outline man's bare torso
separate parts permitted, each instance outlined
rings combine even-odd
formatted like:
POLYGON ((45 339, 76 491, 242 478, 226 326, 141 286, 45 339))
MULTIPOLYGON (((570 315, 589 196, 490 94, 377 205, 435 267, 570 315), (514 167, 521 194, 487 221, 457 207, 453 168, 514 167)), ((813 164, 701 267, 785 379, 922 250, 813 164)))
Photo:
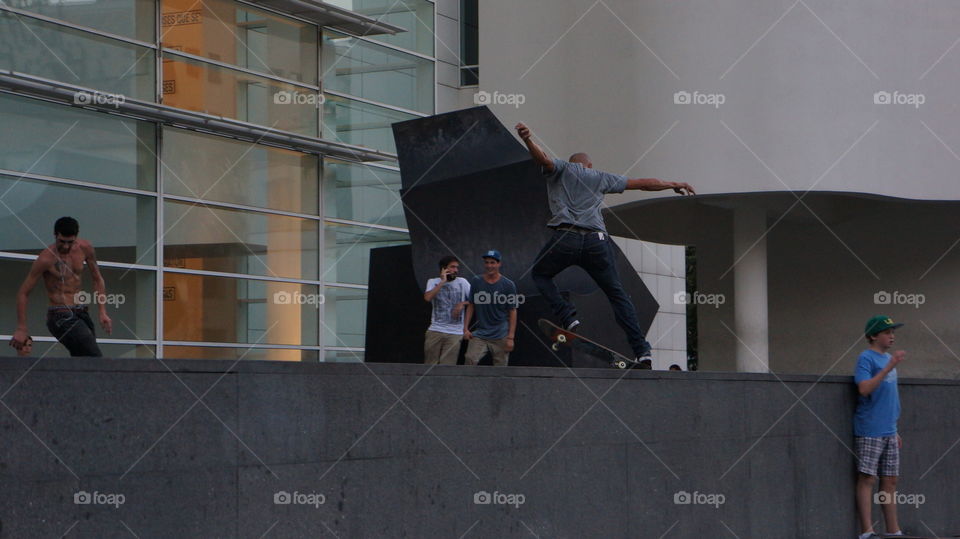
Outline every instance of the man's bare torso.
POLYGON ((83 269, 86 258, 84 244, 79 239, 76 244, 71 247, 69 252, 65 254, 57 251, 56 244, 51 245, 39 255, 45 266, 43 277, 50 305, 55 306, 65 305, 69 306, 77 304, 77 295, 81 290, 83 269))

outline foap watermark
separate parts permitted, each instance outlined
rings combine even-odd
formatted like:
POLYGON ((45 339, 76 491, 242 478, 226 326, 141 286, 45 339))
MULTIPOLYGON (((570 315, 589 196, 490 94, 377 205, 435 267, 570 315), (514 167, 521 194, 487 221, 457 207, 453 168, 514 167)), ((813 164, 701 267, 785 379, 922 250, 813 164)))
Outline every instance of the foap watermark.
POLYGON ((126 299, 124 294, 105 294, 97 292, 90 293, 85 291, 80 291, 74 295, 74 303, 78 305, 101 305, 112 306, 116 308, 125 303, 126 299))
POLYGON ((126 97, 121 94, 115 94, 96 91, 79 91, 74 93, 73 100, 74 104, 81 105, 87 105, 110 106, 117 108, 126 102, 126 97))
POLYGON ((525 303, 525 294, 505 294, 494 290, 492 294, 486 291, 480 291, 475 294, 473 303, 479 305, 521 305, 525 303))
POLYGON ((689 104, 702 105, 709 105, 717 108, 726 102, 725 94, 719 93, 703 93, 699 91, 690 92, 681 90, 673 94, 673 98, 674 104, 683 105, 689 104))
POLYGON ((273 303, 280 305, 312 305, 317 308, 325 303, 325 296, 322 294, 305 294, 298 291, 291 292, 283 291, 273 293, 273 303))
POLYGON ((516 108, 524 104, 526 99, 524 94, 509 94, 496 91, 492 93, 480 90, 474 96, 474 103, 477 105, 489 105, 493 104, 502 105, 512 105, 516 108))
POLYGON ((322 106, 325 102, 325 97, 323 94, 294 91, 287 91, 278 91, 273 94, 273 103, 279 105, 308 105, 318 107, 322 106))
POLYGON ((874 294, 874 303, 877 305, 911 305, 917 309, 926 302, 924 294, 908 294, 897 291, 890 292, 886 291, 880 291, 874 294))
POLYGON ((486 491, 477 491, 473 497, 475 505, 510 505, 517 508, 525 503, 525 495, 518 493, 502 493, 496 490, 492 494, 486 491))
POLYGON ((696 291, 690 293, 683 291, 679 291, 674 294, 674 303, 677 305, 711 305, 717 309, 726 302, 724 294, 706 294, 696 291))
POLYGON ((907 494, 896 491, 891 493, 881 490, 874 494, 873 500, 875 504, 880 505, 894 504, 899 505, 911 505, 917 508, 925 503, 925 495, 916 493, 907 494))
POLYGON ((724 494, 718 493, 702 493, 696 490, 692 493, 685 491, 679 491, 674 494, 674 503, 677 505, 710 505, 717 509, 724 504, 726 499, 724 494))
POLYGON ((891 92, 883 91, 874 92, 873 101, 875 105, 909 105, 918 108, 925 103, 925 95, 921 93, 902 93, 898 91, 891 92))
POLYGON ((318 508, 326 502, 326 498, 324 494, 320 493, 302 493, 296 490, 292 493, 284 491, 279 491, 274 494, 274 503, 277 505, 310 505, 318 508))
POLYGON ((74 503, 78 505, 110 505, 117 508, 125 503, 125 495, 118 493, 102 493, 98 491, 91 492, 83 491, 74 492, 74 503))

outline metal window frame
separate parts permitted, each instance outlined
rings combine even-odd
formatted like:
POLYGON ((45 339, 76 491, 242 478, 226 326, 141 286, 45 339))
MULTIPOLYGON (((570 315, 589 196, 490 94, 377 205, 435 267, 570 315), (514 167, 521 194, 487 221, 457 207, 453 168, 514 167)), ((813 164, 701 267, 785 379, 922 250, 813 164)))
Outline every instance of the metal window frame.
POLYGON ((161 48, 162 55, 166 55, 177 56, 205 64, 211 65, 225 69, 244 73, 253 76, 279 82, 315 91, 315 92, 320 93, 320 86, 281 77, 242 67, 232 64, 193 54, 180 51, 166 47, 161 48))
POLYGON ((0 70, 0 91, 31 97, 39 97, 49 101, 80 108, 194 130, 260 144, 288 149, 305 153, 374 161, 397 161, 396 154, 292 132, 277 130, 246 122, 139 100, 129 99, 115 107, 92 104, 80 105, 73 102, 73 96, 78 92, 97 93, 97 90, 7 70, 0 70))
POLYGON ((333 90, 326 89, 322 92, 326 95, 331 95, 342 99, 346 99, 403 113, 419 117, 429 117, 431 114, 412 110, 401 107, 386 104, 372 100, 333 90))
POLYGON ((125 36, 104 31, 58 19, 37 13, 11 7, 5 3, 0 2, 0 12, 8 12, 17 15, 44 22, 57 26, 68 28, 99 37, 109 38, 118 41, 151 49, 157 49, 156 43, 147 42, 125 36))

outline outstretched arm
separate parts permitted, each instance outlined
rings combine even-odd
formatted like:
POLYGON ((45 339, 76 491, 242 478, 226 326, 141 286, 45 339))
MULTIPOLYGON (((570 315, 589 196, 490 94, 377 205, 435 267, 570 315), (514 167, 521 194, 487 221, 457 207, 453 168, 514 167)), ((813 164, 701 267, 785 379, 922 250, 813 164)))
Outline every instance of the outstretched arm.
POLYGON ((521 122, 516 125, 516 129, 521 139, 526 145, 533 159, 539 165, 548 173, 554 173, 554 163, 532 138, 532 133, 528 127, 521 122))
POLYGON ((673 189, 677 194, 688 195, 692 195, 696 194, 692 186, 687 183, 681 182, 666 182, 656 179, 628 179, 626 189, 631 190, 658 191, 673 189))

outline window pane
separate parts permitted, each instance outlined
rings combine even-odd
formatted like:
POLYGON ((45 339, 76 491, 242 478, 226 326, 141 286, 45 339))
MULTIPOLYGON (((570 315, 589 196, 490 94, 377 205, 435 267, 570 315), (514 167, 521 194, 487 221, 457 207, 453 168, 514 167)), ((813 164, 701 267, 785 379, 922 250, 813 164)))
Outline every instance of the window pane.
POLYGON ((384 34, 369 36, 373 39, 427 55, 434 56, 434 8, 433 3, 426 0, 331 0, 327 2, 369 17, 404 28, 407 32, 401 32, 395 35, 384 34))
MULTIPOLYGON (((97 343, 104 357, 109 358, 128 358, 151 359, 156 358, 156 347, 152 345, 130 344, 113 344, 97 343)), ((56 342, 35 341, 29 356, 37 358, 42 357, 47 358, 68 357, 69 353, 65 347, 56 342)), ((10 346, 0 346, 0 357, 17 357, 17 351, 10 346)))
MULTIPOLYGON (((335 287, 326 287, 325 292, 324 345, 334 347, 357 347, 361 348, 365 346, 365 331, 367 300, 367 290, 335 287)), ((351 358, 354 354, 347 353, 351 358)))
POLYGON ((324 350, 324 362, 364 362, 364 351, 359 351, 329 350, 324 350))
POLYGON ((370 249, 410 243, 408 233, 327 222, 325 226, 325 263, 323 277, 323 281, 351 284, 364 284, 368 283, 370 249))
POLYGON ((163 133, 164 192, 171 194, 307 214, 318 214, 318 160, 316 156, 172 128, 163 128, 163 133))
POLYGON ((319 96, 310 90, 238 71, 179 57, 165 53, 163 64, 163 103, 175 107, 230 118, 271 128, 311 136, 317 136, 317 124, 319 96))
POLYGON ((0 12, 0 68, 19 72, 147 101, 155 101, 154 57, 150 49, 133 45, 5 12, 0 12))
POLYGON ((391 153, 397 153, 391 125, 396 122, 417 118, 417 116, 336 96, 326 95, 323 110, 323 138, 330 140, 371 148, 391 153))
POLYGON ((200 3, 193 0, 162 0, 162 46, 257 71, 267 75, 299 81, 317 86, 317 27, 312 25, 228 0, 206 0, 200 3))
POLYGON ((5 0, 6 5, 86 27, 146 42, 153 42, 155 31, 155 3, 150 0, 85 0, 81 1, 57 0, 5 0))
POLYGON ((478 68, 474 67, 472 68, 466 67, 461 69, 461 86, 477 86, 479 83, 479 79, 478 68))
POLYGON ((317 345, 318 311, 323 302, 318 286, 310 285, 194 275, 164 272, 164 340, 297 345, 317 345))
MULTIPOLYGON (((95 331, 98 338, 134 339, 148 341, 155 340, 155 272, 147 270, 132 270, 99 266, 106 285, 107 313, 112 319, 113 332, 108 337, 99 324, 98 307, 90 306, 89 313, 95 324, 95 331)), ((40 281, 28 297, 27 319, 28 333, 33 336, 51 336, 46 326, 46 314, 49 302, 44 284, 40 281)), ((33 262, 28 260, 0 259, 0 294, 6 298, 15 298, 18 289, 26 277, 33 262)), ((12 300, 6 308, 0 309, 0 327, 7 328, 11 331, 16 327, 16 310, 12 300)), ((89 271, 84 271, 81 290, 90 294, 93 290, 89 271)), ((61 355, 70 355, 61 346, 61 355)))
POLYGON ((322 54, 323 62, 324 88, 382 103, 430 114, 434 112, 434 62, 330 31, 325 29, 322 54))
POLYGON ((334 160, 326 160, 324 170, 324 206, 325 216, 375 224, 405 228, 406 224, 399 196, 401 181, 399 172, 357 164, 353 164, 334 160))
POLYGON ((142 122, 8 94, 0 94, 0 168, 61 178, 81 180, 116 186, 155 190, 155 128, 153 123, 142 122))
POLYGON ((154 252, 156 237, 155 217, 156 199, 151 196, 132 195, 89 188, 76 187, 48 182, 23 179, 0 175, 0 251, 36 254, 54 242, 53 226, 57 217, 69 215, 77 219, 80 225, 80 237, 89 240, 94 246, 98 260, 151 265, 156 263, 154 252))
POLYGON ((307 219, 213 207, 200 204, 166 201, 165 205, 164 266, 170 267, 317 280, 318 268, 319 222, 307 219))
POLYGON ((164 348, 164 359, 197 359, 254 360, 293 361, 304 361, 317 362, 319 358, 319 352, 315 350, 275 349, 270 349, 235 347, 171 346, 167 344, 164 348))
POLYGON ((471 66, 478 65, 479 61, 478 46, 479 40, 478 23, 479 25, 478 6, 478 0, 461 0, 461 61, 462 65, 471 66))

